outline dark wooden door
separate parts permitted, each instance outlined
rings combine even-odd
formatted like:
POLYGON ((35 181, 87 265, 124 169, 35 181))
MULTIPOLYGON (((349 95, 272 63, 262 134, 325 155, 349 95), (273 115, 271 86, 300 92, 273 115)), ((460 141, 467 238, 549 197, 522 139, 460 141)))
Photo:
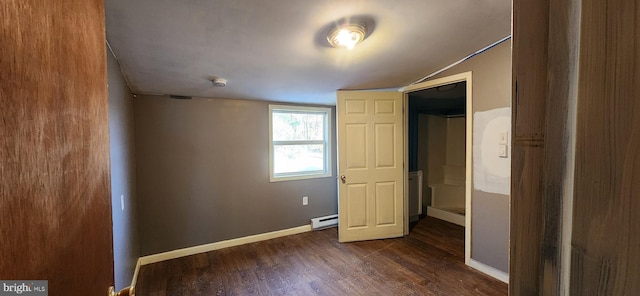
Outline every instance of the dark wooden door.
POLYGON ((0 5, 0 255, 0 279, 49 280, 49 295, 106 295, 108 287, 113 281, 112 233, 110 206, 110 190, 104 11, 102 0, 1 0, 0 5))

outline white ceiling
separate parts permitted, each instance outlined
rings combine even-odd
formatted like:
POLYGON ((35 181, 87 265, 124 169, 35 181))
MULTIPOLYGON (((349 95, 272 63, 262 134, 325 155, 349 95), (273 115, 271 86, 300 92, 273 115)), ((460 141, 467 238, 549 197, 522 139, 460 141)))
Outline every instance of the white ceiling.
POLYGON ((105 0, 107 39, 122 68, 132 91, 138 94, 164 94, 201 97, 261 100, 334 105, 336 89, 392 88, 405 86, 509 35, 510 31, 511 0, 226 0, 105 0), (335 21, 353 16, 366 16, 375 20, 375 29, 367 39, 351 51, 327 47, 326 30, 335 21), (210 81, 213 77, 223 77, 229 81, 225 88, 215 88, 210 81))

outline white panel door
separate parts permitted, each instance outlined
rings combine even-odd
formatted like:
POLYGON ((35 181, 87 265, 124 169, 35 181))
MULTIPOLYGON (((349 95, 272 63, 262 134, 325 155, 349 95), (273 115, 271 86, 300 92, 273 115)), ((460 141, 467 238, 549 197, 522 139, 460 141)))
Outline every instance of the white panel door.
POLYGON ((403 180, 402 92, 344 91, 339 91, 337 95, 337 117, 338 135, 339 241, 343 242, 389 238, 403 236, 404 229, 403 180))

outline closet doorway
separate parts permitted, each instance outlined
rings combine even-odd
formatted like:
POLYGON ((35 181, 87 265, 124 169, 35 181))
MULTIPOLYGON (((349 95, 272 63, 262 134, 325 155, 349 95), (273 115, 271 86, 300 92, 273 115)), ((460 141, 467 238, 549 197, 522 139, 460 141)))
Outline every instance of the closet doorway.
POLYGON ((405 179, 409 221, 414 222, 419 220, 420 215, 427 215, 465 227, 465 262, 469 263, 471 246, 471 146, 471 117, 469 113, 471 109, 471 72, 460 74, 416 84, 404 89, 407 110, 405 114, 406 138, 406 165, 405 179))

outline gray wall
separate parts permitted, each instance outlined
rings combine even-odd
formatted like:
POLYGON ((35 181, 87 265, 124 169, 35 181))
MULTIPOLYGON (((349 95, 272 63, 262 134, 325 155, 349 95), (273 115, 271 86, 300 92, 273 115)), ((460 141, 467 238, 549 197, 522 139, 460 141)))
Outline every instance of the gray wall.
MULTIPOLYGON (((509 221, 509 196, 500 194, 488 193, 473 189, 472 196, 472 251, 471 258, 477 261, 508 273, 509 221)), ((464 72, 472 71, 473 112, 485 111, 499 108, 510 107, 511 99, 511 40, 508 40, 440 74, 433 78, 439 78, 464 72)))
POLYGON ((268 103, 259 101, 196 98, 189 100, 172 99, 166 96, 139 96, 134 100, 139 214, 140 221, 141 255, 147 255, 235 238, 306 225, 311 218, 337 213, 337 192, 335 174, 335 145, 333 149, 333 177, 269 183, 268 132, 268 103), (302 206, 302 196, 309 196, 309 206, 302 206))
POLYGON ((427 214, 427 207, 431 205, 431 191, 429 186, 433 184, 444 183, 443 165, 445 164, 446 154, 446 145, 442 145, 447 140, 446 129, 446 118, 424 114, 419 114, 419 125, 418 129, 419 133, 418 144, 418 164, 419 168, 423 173, 423 214, 427 214))
POLYGON ((111 176, 113 235, 114 268, 116 289, 119 290, 130 285, 139 254, 139 244, 137 224, 135 164, 134 150, 133 105, 133 98, 122 76, 119 65, 109 50, 107 56, 108 78, 108 94, 109 116, 111 176), (121 205, 121 196, 123 196, 124 204, 124 211, 121 205))
POLYGON ((466 118, 459 117, 457 118, 447 118, 446 121, 446 164, 456 166, 465 166, 466 154, 466 118))
POLYGON ((465 118, 447 118, 439 116, 427 114, 419 114, 418 123, 418 167, 423 173, 423 213, 426 214, 427 207, 431 205, 432 200, 430 186, 436 184, 440 184, 445 183, 444 165, 465 166, 465 152, 466 148, 465 137, 465 118))

